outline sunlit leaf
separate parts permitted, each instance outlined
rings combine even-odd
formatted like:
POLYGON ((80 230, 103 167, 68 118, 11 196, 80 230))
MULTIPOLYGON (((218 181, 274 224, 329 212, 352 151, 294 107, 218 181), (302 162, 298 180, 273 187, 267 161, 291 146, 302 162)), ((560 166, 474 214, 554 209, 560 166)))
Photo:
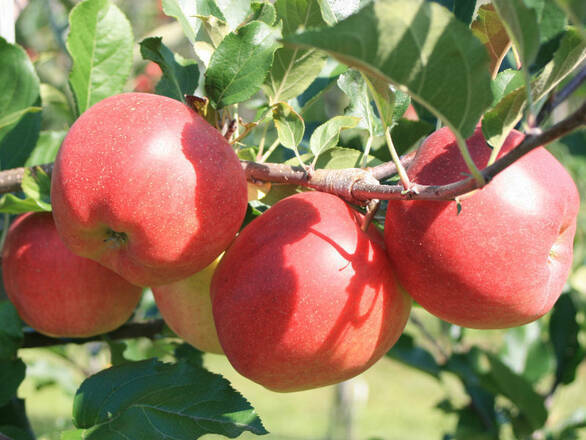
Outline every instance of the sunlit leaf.
MULTIPOLYGON (((551 62, 547 64, 542 73, 532 81, 532 96, 534 102, 544 97, 577 68, 586 58, 586 41, 582 40, 578 32, 570 29, 565 35, 551 62)), ((521 87, 508 94, 491 110, 484 117, 482 123, 482 129, 486 139, 494 147, 500 147, 508 135, 510 131, 520 120, 527 103, 525 88, 521 87)))
POLYGON ((86 0, 75 6, 70 15, 70 28, 67 40, 67 48, 73 60, 73 64, 69 78, 70 85, 74 93, 78 114, 82 113, 94 104, 107 97, 121 92, 130 73, 132 62, 133 35, 130 23, 120 9, 108 0, 86 0))
POLYGON ((428 3, 421 0, 381 0, 367 5, 358 12, 330 28, 311 31, 285 37, 284 42, 295 47, 322 49, 343 62, 360 70, 370 77, 394 84, 427 107, 454 131, 465 137, 471 135, 481 115, 492 101, 488 57, 480 42, 465 25, 460 22, 444 8, 434 3, 428 3))
POLYGON ((336 116, 316 128, 312 134, 310 140, 310 148, 315 157, 319 156, 323 152, 336 146, 338 142, 340 133, 341 130, 355 127, 359 123, 359 118, 351 116, 336 116))
POLYGON ((229 34, 218 47, 211 57, 210 64, 206 72, 205 87, 212 104, 217 108, 243 101, 249 98, 258 91, 266 76, 272 64, 274 51, 280 46, 277 40, 281 35, 280 28, 268 26, 265 22, 255 21, 240 28, 235 32, 229 34))
MULTIPOLYGON (((320 72, 325 62, 324 54, 314 49, 308 49, 281 47, 275 53, 274 62, 265 82, 264 88, 273 102, 286 101, 297 96, 307 88, 320 72)), ((293 34, 299 29, 305 29, 326 25, 322 19, 317 0, 278 0, 275 4, 277 16, 283 22, 283 36, 293 34)))
POLYGON ((287 148, 295 151, 303 138, 305 130, 305 125, 303 120, 299 114, 295 112, 291 106, 282 102, 272 106, 272 115, 277 131, 280 143, 287 148))

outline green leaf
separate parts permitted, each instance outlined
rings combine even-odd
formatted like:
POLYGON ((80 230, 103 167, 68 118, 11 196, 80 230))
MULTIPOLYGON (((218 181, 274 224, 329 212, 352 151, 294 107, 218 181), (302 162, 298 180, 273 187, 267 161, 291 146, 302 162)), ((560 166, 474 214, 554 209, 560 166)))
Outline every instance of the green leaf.
POLYGON ((70 15, 70 29, 67 41, 67 48, 73 60, 73 65, 69 78, 70 85, 74 93, 78 114, 82 113, 94 104, 107 97, 121 92, 131 70, 133 54, 132 55, 133 39, 131 26, 124 14, 112 3, 108 0, 86 0, 74 7, 70 15))
POLYGON ((318 0, 322 15, 329 26, 332 25, 342 20, 355 13, 359 8, 360 4, 360 0, 318 0))
POLYGON ((17 214, 22 214, 28 212, 45 212, 46 210, 40 207, 37 202, 33 199, 28 197, 26 198, 17 197, 16 195, 8 193, 10 194, 4 194, 0 199, 0 213, 17 214))
POLYGON ((338 77, 337 86, 349 97, 349 104, 344 113, 345 115, 359 117, 360 121, 358 127, 368 130, 370 136, 381 136, 383 132, 380 119, 374 113, 368 93, 368 87, 366 82, 360 72, 354 69, 350 69, 338 77))
MULTIPOLYGON (((326 58, 323 54, 314 49, 306 49, 282 47, 275 52, 274 62, 265 82, 264 89, 273 102, 286 101, 297 96, 307 89, 314 79, 318 76, 324 65, 326 58)), ((275 4, 278 18, 282 20, 283 26, 283 36, 293 34, 299 29, 318 27, 325 25, 321 15, 317 0, 278 0, 275 4)))
POLYGON ((303 120, 299 114, 288 104, 282 102, 275 104, 272 108, 272 114, 275 126, 277 130, 279 141, 284 147, 295 151, 302 140, 305 130, 305 125, 303 120))
POLYGON ((0 406, 6 405, 16 394, 17 389, 24 378, 26 367, 24 363, 21 359, 0 359, 0 406))
POLYGON ((336 116, 316 128, 312 134, 310 140, 310 148, 315 157, 317 157, 323 152, 336 146, 339 140, 340 131, 346 129, 355 127, 359 122, 359 118, 351 116, 336 116))
POLYGON ((33 433, 28 419, 26 413, 24 400, 13 396, 8 403, 0 407, 0 432, 4 432, 14 434, 14 440, 35 440, 35 437, 33 433), (14 431, 15 427, 18 431, 14 431))
POLYGON ((524 0, 493 0, 492 2, 519 56, 524 68, 528 68, 535 58, 539 49, 540 38, 537 12, 526 4, 524 0))
POLYGON ((21 47, 10 44, 0 36, 0 58, 2 61, 2 69, 0 69, 0 141, 9 133, 22 117, 30 111, 29 109, 38 103, 40 93, 39 86, 39 80, 32 64, 27 54, 21 47))
MULTIPOLYGON (((36 144, 38 139, 41 126, 41 112, 26 114, 14 128, 8 132, 4 138, 0 142, 0 169, 10 169, 23 166, 36 144)), ((35 103, 40 106, 40 99, 35 103)))
POLYGON ((30 113, 40 112, 42 109, 42 107, 31 106, 26 108, 4 116, 0 118, 0 130, 7 127, 11 127, 21 119, 25 114, 30 113))
POLYGON ((35 202, 42 211, 51 211, 50 196, 51 177, 39 167, 32 170, 26 168, 21 185, 22 189, 26 197, 35 201, 35 202))
POLYGON ((465 25, 460 22, 442 6, 420 0, 381 0, 369 4, 350 17, 330 28, 291 35, 284 38, 286 44, 296 47, 308 47, 322 49, 339 60, 362 71, 369 77, 393 84, 421 103, 436 115, 457 134, 466 137, 471 135, 477 122, 492 100, 488 67, 488 57, 480 42, 465 25))
POLYGON ((557 4, 563 9, 564 9, 574 24, 579 27, 580 33, 581 31, 583 37, 586 37, 584 30, 584 26, 586 22, 586 6, 582 0, 556 0, 557 4))
POLYGON ((211 57, 210 64, 206 72, 205 88, 214 107, 218 108, 243 101, 249 98, 257 92, 262 84, 272 64, 274 52, 280 45, 277 41, 281 34, 280 29, 273 27, 259 21, 254 21, 229 34, 218 47, 211 57))
MULTIPOLYGON (((222 19, 218 18, 214 15, 210 15, 206 16, 198 15, 198 18, 202 21, 204 28, 210 39, 212 44, 211 48, 217 47, 230 32, 231 30, 227 23, 222 19)), ((200 48, 202 44, 208 44, 199 40, 195 45, 196 48, 200 48)))
MULTIPOLYGON (((316 168, 331 169, 360 168, 362 164, 363 153, 354 149, 339 147, 335 147, 326 151, 320 155, 315 165, 316 168)), ((382 161, 372 156, 368 156, 368 158, 366 166, 371 167, 382 164, 382 161)))
POLYGON ((508 330, 505 335, 504 344, 501 350, 500 357, 503 362, 516 373, 521 375, 533 384, 541 379, 545 374, 549 373, 552 366, 552 354, 547 349, 547 345, 543 341, 540 321, 536 321, 527 325, 516 327, 508 330))
POLYGON ((215 0, 215 3, 222 13, 226 22, 227 22, 231 31, 237 28, 247 17, 251 9, 250 0, 215 0))
POLYGON ((156 93, 162 95, 185 102, 184 95, 189 95, 193 94, 198 85, 199 77, 199 70, 195 60, 184 59, 180 55, 172 53, 162 42, 162 38, 158 37, 151 37, 140 42, 140 49, 143 59, 151 60, 158 64, 164 74, 156 87, 156 93))
POLYGON ((441 370, 434 357, 425 349, 419 346, 416 346, 413 337, 407 333, 403 333, 397 342, 386 355, 387 356, 413 368, 415 368, 438 379, 441 370))
POLYGON ((496 78, 492 81, 491 86, 494 97, 494 101, 493 104, 495 105, 507 95, 519 88, 524 86, 524 78, 521 71, 511 69, 507 69, 499 73, 496 78))
POLYGON ((549 325, 549 332, 555 355, 556 361, 556 379, 559 383, 568 384, 574 381, 577 367, 584 358, 584 353, 580 346, 578 336, 579 330, 579 326, 577 322, 577 309, 570 295, 562 294, 556 303, 552 312, 549 325))
MULTIPOLYGON (((405 119, 401 119, 392 127, 391 136, 398 154, 403 154, 414 145, 422 138, 434 132, 435 126, 425 121, 414 121, 405 119)), ((383 149, 386 155, 385 157, 385 161, 391 160, 386 143, 383 149)))
POLYGON ((36 145, 26 161, 24 165, 27 167, 32 167, 30 166, 45 164, 53 162, 56 156, 61 144, 67 133, 66 131, 41 131, 36 145))
POLYGON ((35 440, 31 433, 21 428, 15 426, 9 425, 0 426, 0 433, 8 436, 10 440, 35 440))
POLYGON ((220 376, 186 362, 167 364, 151 359, 143 361, 128 363, 104 370, 84 381, 80 387, 74 400, 73 416, 76 427, 88 430, 84 433, 85 440, 141 438, 172 438, 176 440, 194 440, 207 433, 214 433, 233 438, 245 431, 263 435, 267 432, 250 404, 220 376))
POLYGON ((84 439, 83 435, 84 431, 82 430, 69 430, 67 431, 62 431, 60 439, 63 440, 82 440, 84 439))
POLYGON ((176 19, 180 24, 184 33, 192 45, 195 43, 197 34, 201 25, 201 21, 196 17, 198 14, 198 2, 194 0, 162 0, 162 7, 165 14, 176 19))
MULTIPOLYGON (((580 36, 576 30, 569 30, 565 35, 551 62, 546 65, 542 73, 533 80, 531 89, 534 103, 543 98, 578 67, 586 58, 586 42, 580 36)), ((505 96, 499 103, 484 116, 482 123, 482 129, 485 137, 490 145, 497 148, 501 146, 511 130, 520 120, 527 104, 525 88, 521 87, 505 96)))
POLYGON ((389 84, 375 77, 368 77, 366 82, 373 98, 383 126, 383 133, 388 127, 393 125, 393 119, 395 103, 395 95, 389 86, 389 84))
POLYGON ((252 14, 251 21, 261 21, 271 26, 275 24, 277 16, 275 7, 272 3, 255 1, 251 3, 252 14))
POLYGON ((499 392, 508 398, 523 414, 534 430, 541 428, 544 424, 547 418, 548 414, 545 406, 544 397, 536 392, 529 381, 514 372, 497 357, 491 353, 485 352, 490 366, 489 375, 499 392))
POLYGON ((2 325, 0 328, 0 359, 14 359, 23 337, 22 328, 22 324, 18 314, 11 302, 7 301, 0 301, 0 321, 2 325))
POLYGON ((484 4, 478 10, 477 18, 474 21, 471 26, 472 31, 484 45, 491 59, 490 67, 490 71, 494 76, 498 71, 504 57, 510 47, 511 41, 507 32, 499 16, 495 10, 493 4, 484 4))

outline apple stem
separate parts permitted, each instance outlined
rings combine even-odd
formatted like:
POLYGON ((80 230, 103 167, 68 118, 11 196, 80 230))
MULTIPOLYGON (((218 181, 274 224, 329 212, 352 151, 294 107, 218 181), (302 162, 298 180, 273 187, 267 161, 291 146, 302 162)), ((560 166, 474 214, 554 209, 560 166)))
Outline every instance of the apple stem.
POLYGON ((113 245, 117 247, 121 247, 127 244, 128 240, 128 236, 126 233, 122 232, 118 232, 111 229, 108 229, 106 235, 107 233, 107 238, 104 239, 104 242, 108 242, 113 244, 113 245))
POLYGON ((363 218, 361 230, 366 233, 380 206, 380 199, 373 199, 369 201, 366 207, 366 213, 363 218))
POLYGON ((391 127, 387 127, 385 131, 385 137, 392 159, 392 160, 396 167, 401 183, 407 192, 411 187, 411 183, 408 176, 406 171, 401 162, 396 150, 390 133, 391 127))

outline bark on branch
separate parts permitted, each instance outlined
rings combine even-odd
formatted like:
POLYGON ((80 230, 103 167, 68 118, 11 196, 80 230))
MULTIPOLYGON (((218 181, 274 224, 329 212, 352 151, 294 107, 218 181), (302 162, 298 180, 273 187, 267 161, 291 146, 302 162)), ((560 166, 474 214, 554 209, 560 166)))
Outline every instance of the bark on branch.
POLYGON ((25 331, 23 341, 20 348, 25 348, 44 347, 68 344, 68 343, 81 344, 98 341, 129 339, 143 337, 153 339, 161 333, 164 327, 164 321, 160 319, 142 322, 134 322, 128 323, 113 331, 104 335, 99 335, 87 338, 53 338, 34 331, 25 331))
MULTIPOLYGON (((397 171, 393 163, 386 163, 376 167, 366 169, 352 168, 340 170, 332 170, 320 169, 307 171, 299 167, 292 167, 284 164, 241 161, 247 180, 254 182, 268 182, 299 185, 335 194, 351 202, 363 205, 373 199, 440 200, 450 200, 481 187, 475 179, 470 178, 454 183, 440 186, 415 184, 407 191, 400 185, 380 185, 377 180, 390 176, 397 171)), ((486 184, 500 172, 536 147, 547 144, 581 127, 586 125, 586 102, 577 111, 558 123, 540 133, 528 135, 519 146, 482 171, 486 184)), ((0 193, 18 191, 26 168, 18 168, 0 172, 0 193)), ((406 167, 413 159, 414 153, 402 157, 402 162, 406 167)), ((45 164, 40 167, 49 174, 52 170, 52 164, 45 164)))

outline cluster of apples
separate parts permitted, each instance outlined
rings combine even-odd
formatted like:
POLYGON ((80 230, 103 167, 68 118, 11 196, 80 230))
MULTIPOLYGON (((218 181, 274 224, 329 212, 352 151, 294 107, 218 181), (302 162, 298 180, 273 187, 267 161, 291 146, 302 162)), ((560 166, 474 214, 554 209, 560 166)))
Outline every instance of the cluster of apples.
MULTIPOLYGON (((235 152, 222 136, 190 108, 176 101, 155 95, 132 93, 108 98, 89 109, 72 126, 57 156, 52 183, 53 214, 26 214, 11 226, 3 253, 3 272, 6 291, 25 321, 40 331, 55 336, 82 336, 109 331, 128 319, 140 296, 141 286, 150 286, 163 317, 178 335, 202 350, 225 354, 239 373, 275 391, 296 391, 340 382, 364 371, 388 351, 400 336, 408 319, 413 298, 434 315, 455 324, 477 328, 501 328, 525 324, 545 314, 559 297, 570 269, 579 198, 574 182, 558 161, 543 148, 535 149, 498 175, 491 183, 463 201, 463 210, 459 213, 454 202, 393 200, 388 205, 383 235, 373 224, 364 232, 362 215, 331 193, 302 192, 279 201, 238 233, 247 207, 247 182, 235 152)), ((461 180, 467 169, 450 130, 440 129, 424 141, 407 173, 418 184, 445 184, 461 180)), ((474 161, 483 168, 491 152, 479 128, 467 142, 474 161)), ((500 153, 505 154, 521 142, 522 134, 513 131, 500 153)))

